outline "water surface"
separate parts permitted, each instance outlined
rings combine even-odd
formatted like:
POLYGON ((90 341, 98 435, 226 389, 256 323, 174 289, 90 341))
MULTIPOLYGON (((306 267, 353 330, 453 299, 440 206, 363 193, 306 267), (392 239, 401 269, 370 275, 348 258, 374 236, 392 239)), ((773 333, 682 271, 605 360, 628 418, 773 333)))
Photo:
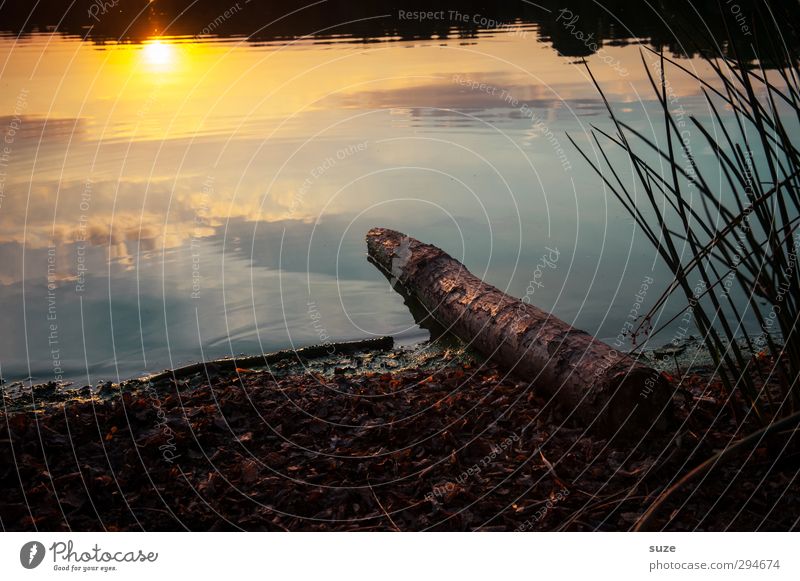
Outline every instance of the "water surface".
MULTIPOLYGON (((468 35, 447 27, 442 34, 413 39, 389 30, 372 31, 369 43, 336 34, 282 39, 158 34, 120 41, 32 31, 0 37, 0 58, 5 146, 0 203, 0 362, 4 379, 69 379, 87 383, 124 378, 196 360, 377 335, 393 335, 410 344, 427 338, 382 275, 366 262, 364 235, 373 226, 391 227, 444 248, 487 281, 605 339, 615 339, 642 302, 652 302, 669 279, 643 235, 566 138, 568 132, 591 157, 599 155, 587 134, 591 125, 610 128, 604 105, 576 55, 586 55, 592 71, 623 120, 642 130, 657 131, 660 111, 645 72, 658 64, 634 33, 595 52, 566 28, 516 17, 494 30, 476 25, 468 35)), ((669 84, 680 106, 704 119, 709 116, 696 81, 675 73, 669 84)), ((690 56, 682 64, 708 75, 703 62, 690 56)), ((694 152, 700 164, 711 160, 709 148, 699 145, 694 152)))

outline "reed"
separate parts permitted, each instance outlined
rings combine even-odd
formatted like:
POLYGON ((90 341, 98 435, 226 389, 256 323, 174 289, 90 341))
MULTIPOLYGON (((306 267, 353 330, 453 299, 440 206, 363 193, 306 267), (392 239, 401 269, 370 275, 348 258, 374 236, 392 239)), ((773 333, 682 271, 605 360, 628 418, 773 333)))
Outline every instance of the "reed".
POLYGON ((754 417, 762 426, 800 410, 800 334, 797 327, 800 314, 800 265, 797 260, 798 227, 800 223, 800 71, 794 59, 768 46, 769 59, 745 59, 732 41, 722 50, 702 53, 713 74, 703 78, 679 62, 654 51, 641 51, 642 61, 663 116, 657 131, 648 134, 626 123, 618 114, 586 65, 613 121, 613 131, 593 126, 591 135, 597 154, 594 159, 569 136, 573 144, 631 216, 673 274, 672 280, 640 323, 638 331, 652 338, 688 310, 711 355, 738 422, 754 417), (694 142, 684 139, 686 119, 677 115, 665 69, 672 75, 690 75, 700 86, 710 113, 705 120, 690 115, 690 126, 698 137, 694 142), (709 148, 715 163, 698 163, 691 149, 709 148), (667 301, 674 307, 676 299, 682 308, 676 316, 664 316, 667 301), (779 63, 767 73, 764 63, 779 63), (626 162, 617 162, 620 149, 626 162))

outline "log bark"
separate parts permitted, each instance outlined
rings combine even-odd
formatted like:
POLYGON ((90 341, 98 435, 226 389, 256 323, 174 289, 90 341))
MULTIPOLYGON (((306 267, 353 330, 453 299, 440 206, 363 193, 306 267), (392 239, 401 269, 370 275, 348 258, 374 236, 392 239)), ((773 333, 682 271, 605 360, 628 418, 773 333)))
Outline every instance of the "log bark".
POLYGON ((392 283, 402 285, 405 292, 415 297, 438 323, 484 356, 491 358, 519 377, 529 381, 559 402, 563 410, 587 427, 603 434, 640 434, 643 428, 664 425, 671 412, 671 389, 660 373, 535 306, 508 295, 471 274, 465 266, 442 250, 390 229, 374 228, 366 236, 368 253, 373 262, 382 269, 392 283))

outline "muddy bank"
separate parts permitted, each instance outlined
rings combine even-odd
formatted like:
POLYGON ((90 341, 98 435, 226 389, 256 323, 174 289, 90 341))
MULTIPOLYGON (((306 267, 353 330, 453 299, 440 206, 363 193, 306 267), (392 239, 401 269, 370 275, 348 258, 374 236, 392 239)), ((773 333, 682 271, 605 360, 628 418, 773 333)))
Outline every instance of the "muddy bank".
POLYGON ((72 402, 76 403, 99 402, 126 392, 136 395, 154 389, 159 390, 168 389, 174 382, 180 382, 183 387, 192 388, 216 380, 220 375, 252 370, 268 372, 277 378, 290 374, 315 373, 323 374, 374 371, 378 371, 413 365, 423 366, 442 353, 441 347, 394 347, 393 338, 388 336, 362 340, 329 343, 256 355, 245 355, 189 364, 181 367, 123 381, 118 384, 108 381, 78 387, 73 382, 61 381, 33 384, 21 380, 0 385, 5 412, 28 410, 45 410, 72 402))
MULTIPOLYGON (((0 382, 1 409, 7 413, 25 410, 45 410, 71 402, 77 403, 100 402, 125 392, 136 394, 149 389, 169 389, 175 380, 185 388, 191 388, 215 381, 220 375, 235 374, 237 370, 262 371, 272 374, 275 378, 312 373, 328 377, 333 375, 375 372, 388 372, 407 369, 433 370, 442 365, 468 364, 479 365, 486 359, 471 350, 465 349, 459 340, 448 335, 436 334, 436 339, 416 345, 396 346, 391 336, 370 339, 323 344, 256 355, 248 355, 189 364, 181 367, 123 381, 118 384, 104 380, 94 385, 79 385, 66 381, 32 384, 26 381, 0 382)), ((714 366, 711 356, 702 342, 694 338, 681 342, 643 351, 637 355, 646 364, 672 378, 688 373, 712 379, 714 375, 714 366)), ((744 341, 740 347, 744 353, 750 353, 744 341)))
MULTIPOLYGON (((212 373, 108 387, 109 392, 0 415, 0 522, 8 530, 627 530, 666 484, 736 438, 720 387, 701 375, 685 375, 675 397, 677 413, 667 435, 645 436, 635 443, 596 438, 524 383, 458 350, 400 353, 396 350, 363 351, 312 360, 280 369, 220 369, 212 373)), ((747 456, 730 461, 667 504, 655 525, 673 530, 789 530, 800 512, 797 493, 791 482, 798 469, 796 444, 778 455, 765 444, 747 456)))

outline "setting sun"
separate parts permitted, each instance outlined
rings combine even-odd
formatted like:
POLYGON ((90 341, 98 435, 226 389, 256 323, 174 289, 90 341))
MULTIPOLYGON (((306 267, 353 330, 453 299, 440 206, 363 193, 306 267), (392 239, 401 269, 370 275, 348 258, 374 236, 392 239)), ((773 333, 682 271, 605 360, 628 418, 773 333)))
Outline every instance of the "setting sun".
POLYGON ((158 40, 147 43, 143 45, 143 54, 146 64, 162 67, 171 64, 175 58, 175 46, 158 40))

